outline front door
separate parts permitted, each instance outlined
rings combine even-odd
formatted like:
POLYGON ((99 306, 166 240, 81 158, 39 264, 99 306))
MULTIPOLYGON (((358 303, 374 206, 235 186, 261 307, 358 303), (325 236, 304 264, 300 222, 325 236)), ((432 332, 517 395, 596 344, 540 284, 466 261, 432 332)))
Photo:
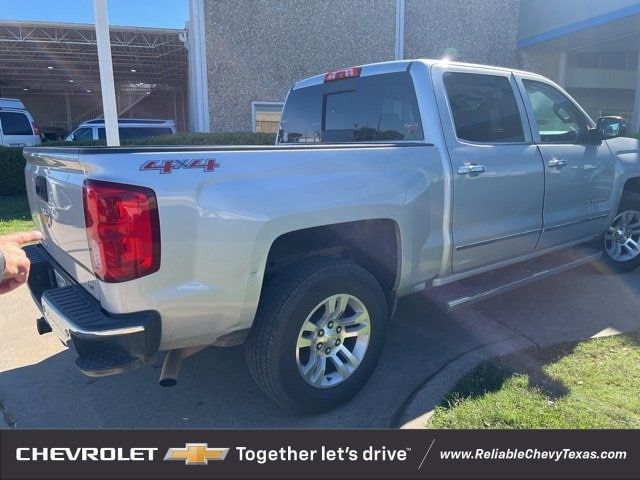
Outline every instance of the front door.
POLYGON ((526 116, 522 100, 517 93, 514 77, 509 72, 470 67, 450 66, 446 67, 434 67, 434 78, 445 138, 452 166, 453 182, 452 234, 453 242, 452 269, 457 273, 525 255, 534 251, 541 232, 544 184, 543 166, 540 154, 524 121, 526 116))
POLYGON ((569 96, 551 84, 532 77, 522 76, 518 81, 526 101, 534 136, 544 160, 545 172, 544 228, 538 249, 543 249, 601 234, 605 231, 607 218, 611 207, 611 197, 614 175, 614 162, 607 145, 603 143, 596 145, 587 143, 587 130, 594 126, 589 118, 569 96))

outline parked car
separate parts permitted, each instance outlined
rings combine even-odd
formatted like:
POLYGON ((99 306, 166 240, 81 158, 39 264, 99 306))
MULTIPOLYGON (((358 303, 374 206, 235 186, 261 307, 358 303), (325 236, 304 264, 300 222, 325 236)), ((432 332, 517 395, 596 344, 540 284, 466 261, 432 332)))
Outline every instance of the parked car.
POLYGON ((18 99, 6 98, 0 98, 0 145, 5 146, 12 146, 19 147, 36 145, 42 143, 42 138, 40 129, 30 113, 26 110, 22 101, 18 99))
POLYGON ((32 261, 29 285, 44 314, 37 323, 41 334, 51 330, 77 352, 76 367, 89 376, 113 375, 148 364, 157 351, 167 351, 160 379, 162 385, 175 385, 182 359, 206 347, 245 344, 249 371, 262 390, 284 408, 310 412, 332 409, 355 395, 375 370, 387 330, 404 328, 392 321, 397 299, 418 291, 428 295, 446 310, 454 309, 599 258, 612 270, 627 271, 640 265, 640 145, 637 139, 618 137, 614 120, 602 119, 600 129, 562 88, 540 75, 502 68, 422 59, 375 64, 336 70, 293 84, 286 100, 276 146, 26 148, 26 180, 31 211, 44 235, 43 244, 26 248, 32 261))
MULTIPOLYGON (((151 119, 127 119, 118 119, 118 128, 121 140, 128 139, 136 139, 147 138, 164 135, 176 134, 176 128, 175 121, 171 120, 151 119)), ((68 141, 79 140, 106 140, 104 118, 87 121, 81 124, 64 139, 68 141)))

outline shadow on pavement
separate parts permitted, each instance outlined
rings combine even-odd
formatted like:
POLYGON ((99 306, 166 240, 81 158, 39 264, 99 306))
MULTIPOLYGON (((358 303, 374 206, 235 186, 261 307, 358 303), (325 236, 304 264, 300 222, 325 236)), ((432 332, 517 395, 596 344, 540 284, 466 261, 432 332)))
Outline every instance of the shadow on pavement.
MULTIPOLYGON (((0 398, 17 427, 84 427, 125 428, 164 427, 187 428, 257 428, 280 427, 338 428, 389 427, 407 397, 428 377, 452 360, 480 346, 522 335, 540 345, 544 345, 590 337, 608 328, 629 331, 640 328, 640 317, 637 298, 640 291, 639 275, 635 273, 618 277, 599 274, 587 266, 447 315, 434 310, 419 293, 403 299, 390 329, 387 344, 378 368, 367 385, 351 402, 329 413, 312 416, 299 415, 284 411, 269 401, 253 383, 246 367, 242 347, 208 349, 185 361, 177 387, 163 388, 157 385, 162 357, 146 368, 115 377, 89 378, 79 373, 73 365, 75 355, 68 351, 53 355, 37 363, 0 372, 0 398)), ((34 328, 29 338, 14 341, 40 342, 34 328)))

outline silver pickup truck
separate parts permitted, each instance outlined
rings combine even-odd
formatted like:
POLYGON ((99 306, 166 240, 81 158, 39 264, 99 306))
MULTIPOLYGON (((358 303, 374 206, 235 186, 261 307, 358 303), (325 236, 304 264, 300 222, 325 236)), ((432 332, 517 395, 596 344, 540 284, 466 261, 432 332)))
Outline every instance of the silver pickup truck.
POLYGON ((26 247, 32 262, 29 286, 44 315, 36 322, 41 333, 52 331, 76 351, 79 371, 94 376, 117 374, 147 364, 158 351, 166 351, 160 384, 175 385, 182 360, 205 347, 245 344, 248 366, 260 389, 282 406, 306 412, 326 411, 346 401, 361 388, 375 369, 398 298, 422 290, 447 311, 596 259, 614 270, 627 271, 640 265, 640 149, 638 140, 620 136, 625 125, 619 117, 602 117, 596 124, 561 87, 539 75, 495 67, 416 59, 334 70, 293 84, 288 94, 275 147, 152 147, 26 148, 26 178, 31 211, 44 237, 41 245, 26 247))

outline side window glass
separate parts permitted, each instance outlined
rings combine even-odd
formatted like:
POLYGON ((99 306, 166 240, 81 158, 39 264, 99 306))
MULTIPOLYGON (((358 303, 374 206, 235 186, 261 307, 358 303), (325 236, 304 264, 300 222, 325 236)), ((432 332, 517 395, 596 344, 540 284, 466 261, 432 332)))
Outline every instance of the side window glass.
POLYGON ((541 143, 577 143, 582 133, 586 131, 588 126, 586 118, 573 103, 569 98, 550 85, 540 82, 528 80, 523 80, 524 86, 533 109, 541 143))
POLYGON ((141 137, 140 133, 142 133, 135 128, 119 127, 119 135, 121 140, 130 139, 134 139, 139 138, 141 137))
POLYGON ((487 143, 499 143, 520 142, 524 141, 524 136, 521 118, 513 90, 507 77, 481 74, 448 72, 444 76, 444 81, 458 139, 472 142, 487 143))
POLYGON ((93 140, 92 129, 90 128, 84 128, 84 127, 76 130, 73 135, 73 140, 93 140))

